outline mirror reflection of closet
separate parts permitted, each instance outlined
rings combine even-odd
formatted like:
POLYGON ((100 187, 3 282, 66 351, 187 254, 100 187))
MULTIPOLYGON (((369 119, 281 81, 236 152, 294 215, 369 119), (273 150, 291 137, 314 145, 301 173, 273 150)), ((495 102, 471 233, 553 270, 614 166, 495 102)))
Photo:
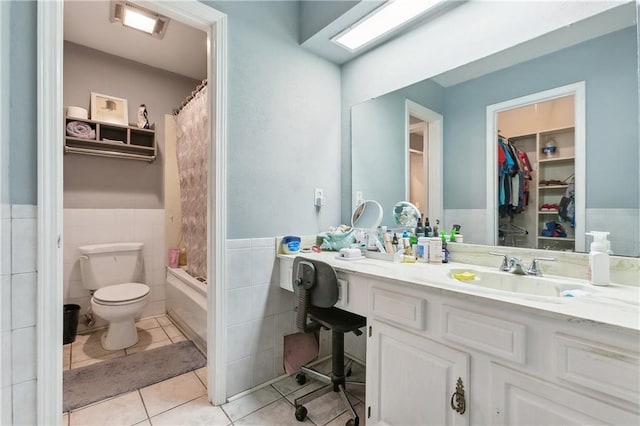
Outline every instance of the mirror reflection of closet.
POLYGON ((519 168, 523 169, 515 179, 511 197, 506 196, 506 203, 504 193, 499 197, 500 213, 498 223, 498 244, 519 247, 564 250, 575 250, 575 232, 570 222, 559 216, 560 201, 572 184, 575 169, 574 158, 575 135, 574 131, 575 119, 574 96, 566 96, 497 113, 497 123, 499 134, 520 158, 519 168), (555 147, 555 149, 544 149, 547 145, 555 147), (518 201, 514 200, 518 193, 518 201))

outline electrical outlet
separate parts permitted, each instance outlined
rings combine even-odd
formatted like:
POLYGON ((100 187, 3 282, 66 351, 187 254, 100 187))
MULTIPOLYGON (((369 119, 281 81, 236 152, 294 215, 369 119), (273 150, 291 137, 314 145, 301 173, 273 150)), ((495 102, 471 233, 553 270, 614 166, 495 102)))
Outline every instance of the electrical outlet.
POLYGON ((320 207, 318 206, 323 206, 325 203, 325 201, 323 189, 319 188, 315 188, 314 193, 314 205, 320 207))
POLYGON ((364 202, 364 198, 363 193, 362 191, 356 191, 356 198, 355 202, 356 206, 364 202))

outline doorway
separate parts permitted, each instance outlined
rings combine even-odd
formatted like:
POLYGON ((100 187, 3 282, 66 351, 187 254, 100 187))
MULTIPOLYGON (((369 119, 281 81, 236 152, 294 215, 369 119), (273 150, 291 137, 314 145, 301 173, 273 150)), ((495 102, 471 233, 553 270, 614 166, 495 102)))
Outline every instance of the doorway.
MULTIPOLYGON (((62 139, 63 131, 62 78, 63 24, 63 2, 38 2, 38 220, 37 267, 38 271, 37 360, 37 423, 56 424, 60 422, 62 402, 62 266, 62 139)), ((226 79, 227 19, 225 15, 210 7, 194 0, 168 3, 159 1, 145 2, 145 6, 161 14, 207 32, 208 40, 207 74, 217 96, 209 98, 209 111, 216 111, 211 118, 209 131, 211 143, 208 155, 213 172, 209 174, 208 249, 208 269, 212 271, 207 302, 208 312, 208 383, 208 399, 216 405, 226 401, 226 385, 224 351, 224 249, 226 237, 226 219, 224 207, 226 196, 226 169, 224 161, 226 148, 226 79)))
POLYGON ((406 130, 405 135, 405 151, 406 189, 405 200, 408 200, 417 207, 424 216, 431 218, 431 222, 435 224, 437 220, 443 221, 443 175, 442 171, 443 133, 443 116, 438 113, 410 100, 406 100, 405 105, 406 130))
MULTIPOLYGON (((549 190, 561 190, 566 189, 569 178, 573 179, 574 203, 575 212, 573 218, 574 228, 572 232, 575 239, 573 250, 580 252, 585 251, 585 169, 585 134, 586 118, 585 95, 585 82, 583 81, 487 106, 486 120, 487 171, 486 175, 487 189, 487 227, 486 242, 490 245, 498 245, 500 241, 500 208, 499 176, 497 172, 499 145, 499 133, 502 129, 499 123, 499 116, 520 109, 534 108, 545 103, 563 98, 572 100, 572 126, 565 126, 545 132, 533 132, 535 139, 526 141, 529 131, 524 131, 522 143, 525 150, 535 149, 536 155, 540 155, 542 151, 540 144, 544 145, 557 139, 566 137, 563 132, 569 134, 572 141, 571 155, 550 159, 552 167, 546 167, 546 173, 555 168, 558 174, 568 178, 559 185, 551 185, 543 191, 537 191, 534 208, 537 216, 529 227, 534 228, 535 241, 530 243, 528 239, 524 242, 534 248, 548 248, 557 249, 556 245, 549 247, 539 240, 549 238, 543 232, 546 224, 551 222, 548 215, 557 212, 557 205, 555 211, 550 210, 549 190), (561 161, 570 161, 571 165, 572 177, 561 174, 570 169, 561 161)), ((558 179, 547 179, 544 174, 537 175, 538 181, 535 187, 558 179)), ((525 224, 515 224, 519 228, 527 229, 525 224)), ((560 199, 556 193, 554 199, 560 199)), ((559 101, 556 105, 563 103, 559 101)))

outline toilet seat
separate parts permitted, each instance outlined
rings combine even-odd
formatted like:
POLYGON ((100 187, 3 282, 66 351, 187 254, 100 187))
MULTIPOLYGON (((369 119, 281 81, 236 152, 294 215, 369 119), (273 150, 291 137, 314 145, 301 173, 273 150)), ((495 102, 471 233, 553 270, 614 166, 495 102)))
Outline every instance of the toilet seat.
POLYGON ((139 283, 125 283, 116 285, 104 287, 94 292, 93 301, 98 304, 114 306, 134 303, 142 299, 148 295, 150 291, 149 286, 139 283))

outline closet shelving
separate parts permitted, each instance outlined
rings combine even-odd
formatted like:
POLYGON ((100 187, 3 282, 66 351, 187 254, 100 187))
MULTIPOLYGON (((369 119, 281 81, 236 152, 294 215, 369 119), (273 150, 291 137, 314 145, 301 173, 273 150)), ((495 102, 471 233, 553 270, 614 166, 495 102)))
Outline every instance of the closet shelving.
POLYGON ((570 182, 574 182, 571 178, 575 171, 575 131, 574 126, 541 131, 537 135, 537 181, 536 179, 538 207, 537 248, 549 248, 563 250, 575 250, 575 234, 569 223, 559 220, 557 209, 541 210, 542 205, 559 205, 562 198, 566 192, 570 182), (541 232, 546 228, 546 222, 555 221, 562 225, 567 235, 566 237, 550 237, 542 236, 541 232), (543 153, 543 149, 550 140, 556 147, 556 152, 549 156, 543 153), (554 183, 546 185, 540 182, 553 181, 554 183), (554 182, 563 182, 561 185, 554 182))
POLYGON ((533 170, 529 190, 530 195, 528 209, 532 209, 532 213, 526 212, 514 222, 530 231, 528 236, 521 236, 521 245, 538 248, 545 248, 561 250, 575 250, 575 234, 569 223, 559 220, 559 214, 557 209, 541 209, 545 205, 559 205, 561 199, 565 194, 575 170, 575 131, 573 126, 569 126, 510 136, 509 141, 527 154, 532 165, 533 170), (546 223, 552 221, 560 223, 567 235, 566 237, 545 237, 540 234, 546 227, 546 223), (551 138, 555 142, 556 152, 550 157, 543 153, 543 149, 551 138), (554 181, 567 183, 544 185, 539 182, 554 181), (535 242, 528 242, 529 235, 535 238, 535 242))
POLYGON ((152 162, 156 159, 156 150, 155 129, 142 129, 132 126, 125 126, 85 119, 65 118, 64 127, 64 147, 65 153, 70 153, 145 161, 152 162), (87 123, 95 132, 95 138, 85 138, 69 136, 66 130, 67 124, 72 121, 87 123))

